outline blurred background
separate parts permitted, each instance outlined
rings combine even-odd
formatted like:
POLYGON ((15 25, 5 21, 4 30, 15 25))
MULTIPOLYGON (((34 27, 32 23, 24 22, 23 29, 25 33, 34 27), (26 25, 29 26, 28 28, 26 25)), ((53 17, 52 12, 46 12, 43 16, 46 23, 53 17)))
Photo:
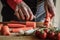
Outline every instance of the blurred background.
POLYGON ((2 22, 2 18, 1 13, 2 5, 0 1, 0 22, 2 22))

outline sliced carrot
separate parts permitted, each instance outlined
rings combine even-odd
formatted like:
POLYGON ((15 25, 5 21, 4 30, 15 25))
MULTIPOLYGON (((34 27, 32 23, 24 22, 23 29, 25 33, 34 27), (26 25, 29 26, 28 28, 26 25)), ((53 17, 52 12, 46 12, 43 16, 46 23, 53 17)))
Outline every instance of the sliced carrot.
POLYGON ((33 27, 25 27, 23 28, 11 28, 10 32, 15 33, 21 32, 19 31, 22 30, 24 31, 33 29, 33 27))
POLYGON ((26 25, 20 24, 6 24, 11 28, 19 28, 26 27, 26 25))
POLYGON ((10 35, 9 29, 10 28, 6 25, 2 27, 2 34, 5 35, 10 35))
POLYGON ((13 21, 9 21, 11 22, 4 22, 6 23, 12 24, 10 23, 14 24, 25 24, 25 22, 13 21))
POLYGON ((36 28, 36 22, 28 22, 30 21, 26 22, 26 27, 31 27, 36 28))

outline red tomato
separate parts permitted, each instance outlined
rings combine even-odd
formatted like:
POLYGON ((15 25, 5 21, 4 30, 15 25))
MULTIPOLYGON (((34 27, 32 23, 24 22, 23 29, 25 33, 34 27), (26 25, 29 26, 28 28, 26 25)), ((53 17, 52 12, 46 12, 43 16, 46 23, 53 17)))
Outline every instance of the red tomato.
POLYGON ((11 28, 21 28, 26 27, 26 25, 20 24, 6 24, 11 28))
POLYGON ((41 33, 40 33, 39 37, 43 39, 45 39, 47 37, 47 33, 45 32, 41 33))
POLYGON ((27 21, 26 23, 26 27, 31 27, 36 28, 36 22, 31 22, 27 21))
POLYGON ((38 38, 40 34, 40 32, 38 31, 36 31, 35 34, 38 38))
POLYGON ((49 32, 47 36, 49 38, 54 39, 55 35, 55 33, 53 32, 49 32))
POLYGON ((60 33, 57 34, 57 39, 60 40, 60 33))
POLYGON ((7 25, 5 25, 2 27, 2 31, 3 35, 10 35, 9 29, 7 25))

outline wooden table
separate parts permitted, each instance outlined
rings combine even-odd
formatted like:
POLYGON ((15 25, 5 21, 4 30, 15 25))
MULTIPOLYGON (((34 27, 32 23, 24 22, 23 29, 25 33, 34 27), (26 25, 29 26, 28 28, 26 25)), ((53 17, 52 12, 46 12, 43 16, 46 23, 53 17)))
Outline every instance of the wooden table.
POLYGON ((0 36, 0 40, 41 40, 33 36, 0 36))

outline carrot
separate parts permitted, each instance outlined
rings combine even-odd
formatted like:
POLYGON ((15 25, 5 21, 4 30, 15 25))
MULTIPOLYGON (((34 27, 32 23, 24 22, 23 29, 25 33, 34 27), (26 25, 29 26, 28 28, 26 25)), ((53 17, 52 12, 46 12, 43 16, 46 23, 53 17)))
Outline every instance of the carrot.
POLYGON ((36 28, 36 22, 31 22, 27 21, 26 23, 26 27, 31 27, 36 28))
POLYGON ((9 22, 4 22, 2 23, 13 24, 25 24, 25 22, 13 21, 13 20, 9 22))
POLYGON ((26 25, 20 24, 6 24, 11 28, 19 28, 26 27, 26 25))
POLYGON ((33 29, 33 27, 25 27, 23 28, 11 28, 10 32, 13 33, 17 33, 21 31, 19 30, 23 30, 24 31, 33 29))
POLYGON ((7 25, 4 25, 2 28, 2 34, 5 35, 10 35, 9 29, 7 25))

